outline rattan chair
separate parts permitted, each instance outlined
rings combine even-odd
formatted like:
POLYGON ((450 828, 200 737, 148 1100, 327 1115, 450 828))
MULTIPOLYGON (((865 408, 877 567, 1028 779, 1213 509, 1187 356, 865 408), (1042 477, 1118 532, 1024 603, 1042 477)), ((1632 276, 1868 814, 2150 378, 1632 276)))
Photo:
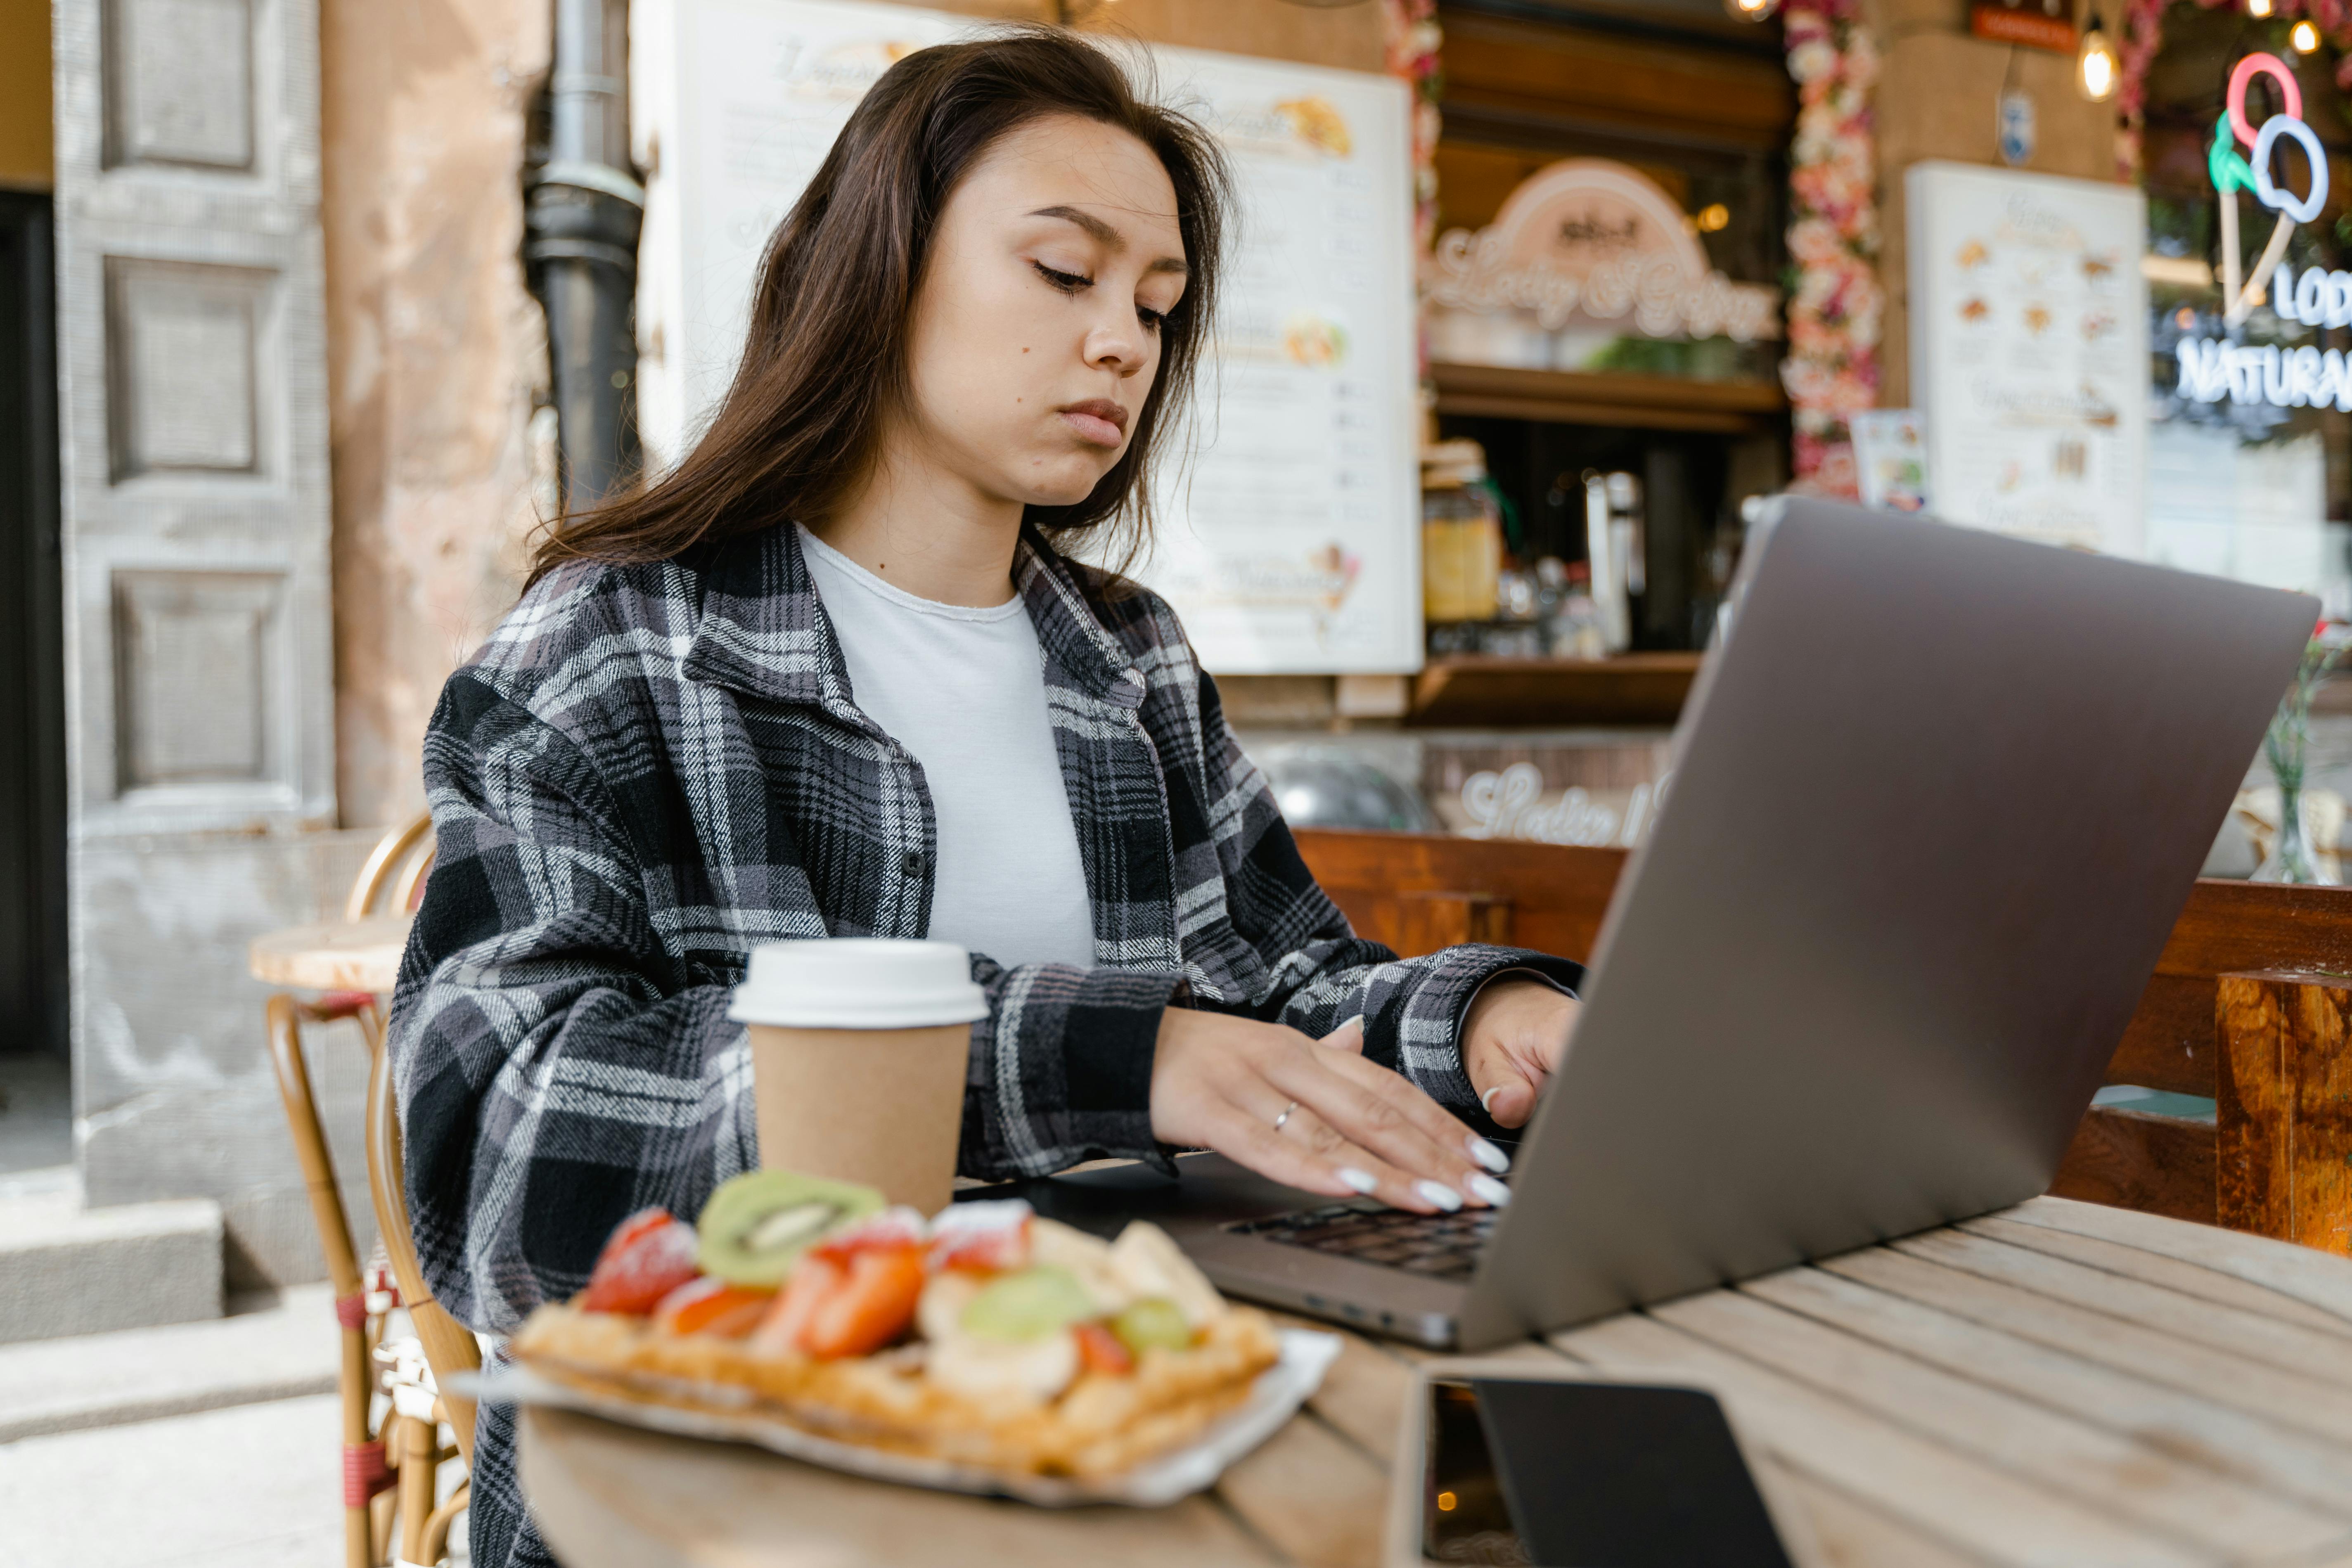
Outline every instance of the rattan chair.
MULTIPOLYGON (((405 1202, 400 1129, 388 1056, 380 1052, 371 1074, 366 1111, 367 1148, 371 1194, 387 1261, 436 1379, 446 1386, 452 1377, 478 1372, 483 1361, 480 1340, 436 1302, 418 1264, 405 1202)), ((459 1449, 469 1465, 473 1451, 476 1409, 473 1400, 446 1391, 440 1397, 459 1449)))
MULTIPOLYGON (((423 1291, 421 1278, 410 1316, 419 1342, 385 1342, 385 1323, 415 1271, 404 1212, 399 1211, 396 1247, 385 1220, 374 1158, 378 1141, 370 1128, 371 1184, 391 1264, 362 1272, 313 1093, 301 1026, 348 1018, 357 1024, 371 1058, 370 1111, 379 1092, 389 1098, 381 994, 372 990, 330 990, 312 1002, 281 992, 265 1005, 271 1059, 324 1253, 341 1336, 342 1475, 347 1568, 384 1568, 396 1522, 402 1538, 397 1563, 422 1565, 442 1561, 451 1523, 467 1500, 464 1482, 446 1503, 437 1501, 440 1466, 471 1454, 473 1403, 439 1397, 431 1367, 440 1363, 430 1345, 458 1327, 423 1291), (446 1420, 456 1446, 444 1447, 438 1430, 446 1420)), ((434 857, 429 817, 423 817, 384 835, 356 879, 344 910, 346 922, 382 921, 385 909, 404 914, 414 908, 434 857)), ((389 987, 388 959, 357 965, 335 940, 338 927, 268 937, 255 946, 256 974, 286 984, 365 970, 370 984, 389 987)))

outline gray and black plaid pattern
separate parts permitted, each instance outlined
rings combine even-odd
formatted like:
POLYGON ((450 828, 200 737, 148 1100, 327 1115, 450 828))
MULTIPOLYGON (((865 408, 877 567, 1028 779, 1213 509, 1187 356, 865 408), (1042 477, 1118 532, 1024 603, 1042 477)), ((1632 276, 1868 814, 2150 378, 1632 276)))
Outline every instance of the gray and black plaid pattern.
MULTIPOLYGON (((656 564, 567 567, 542 579, 441 696, 424 753, 439 854, 402 969, 391 1028, 415 1238, 429 1284, 459 1320, 509 1333, 536 1304, 579 1290, 606 1235, 625 1214, 655 1203, 692 1216, 717 1182, 757 1163, 745 1033, 723 1016, 751 945, 769 939, 926 933, 938 844, 923 769, 856 706, 843 658, 791 527, 779 525, 656 564)), ((1573 987, 1577 965, 1518 950, 1470 946, 1409 962, 1358 938, 1307 871, 1263 778, 1240 751, 1172 611, 1149 593, 1106 594, 1101 581, 1026 535, 1017 580, 1042 647, 1049 714, 1094 910, 1097 966, 971 964, 992 1010, 974 1028, 959 1163, 972 1177, 1033 1175, 1106 1155, 1167 1160, 1150 1131, 1149 1082, 1159 1015, 1171 1002, 1286 1024, 1317 1036, 1361 1013, 1370 1053, 1475 1121, 1484 1121, 1453 1044, 1457 1023, 1481 983, 1504 968, 1533 968, 1573 987)), ((536 1552, 499 1441, 475 1476, 476 1535, 536 1552)))

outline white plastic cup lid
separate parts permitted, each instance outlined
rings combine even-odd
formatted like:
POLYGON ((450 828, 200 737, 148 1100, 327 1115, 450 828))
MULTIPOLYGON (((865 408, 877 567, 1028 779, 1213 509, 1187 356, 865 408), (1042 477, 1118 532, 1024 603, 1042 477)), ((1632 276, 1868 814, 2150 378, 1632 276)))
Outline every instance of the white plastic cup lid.
POLYGON ((751 952, 746 980, 736 989, 728 1016, 735 1021, 783 1027, 873 1029, 918 1027, 971 1022, 988 1015, 985 994, 971 978, 969 954, 960 944, 938 941, 842 938, 780 941, 759 944, 751 952))

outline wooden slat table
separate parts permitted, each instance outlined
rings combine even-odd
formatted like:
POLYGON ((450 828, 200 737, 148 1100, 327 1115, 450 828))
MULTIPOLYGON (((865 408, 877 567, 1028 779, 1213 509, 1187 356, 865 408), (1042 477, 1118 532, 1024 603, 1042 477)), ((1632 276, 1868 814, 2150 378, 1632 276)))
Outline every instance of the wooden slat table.
MULTIPOLYGON (((1699 1377, 1720 1390, 1810 1513, 1832 1564, 1878 1565, 2274 1564, 2352 1568, 2352 1262, 2274 1241, 2133 1212, 2044 1197, 1988 1217, 1567 1331, 1506 1353, 1699 1377)), ((1052 1512, 857 1482, 757 1452, 643 1434, 574 1415, 532 1411, 523 1421, 522 1477, 547 1536, 572 1568, 991 1565, 1288 1564, 1367 1568, 1380 1561, 1392 1449, 1412 1350, 1352 1337, 1308 1412, 1228 1472, 1213 1493, 1163 1510, 1052 1512)))

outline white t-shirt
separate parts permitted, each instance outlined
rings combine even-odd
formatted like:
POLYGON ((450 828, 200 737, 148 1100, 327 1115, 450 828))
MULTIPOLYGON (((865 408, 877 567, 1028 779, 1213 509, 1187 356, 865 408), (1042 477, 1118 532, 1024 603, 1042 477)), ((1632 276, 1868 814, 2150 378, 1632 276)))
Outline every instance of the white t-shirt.
POLYGON ((1042 650, 1021 597, 987 609, 950 605, 919 598, 874 575, 803 528, 799 539, 824 605, 844 651, 856 704, 920 763, 935 810, 938 848, 929 936, 961 945, 1009 967, 1041 962, 1095 966, 1091 909, 1068 801, 1047 717, 1042 650))

